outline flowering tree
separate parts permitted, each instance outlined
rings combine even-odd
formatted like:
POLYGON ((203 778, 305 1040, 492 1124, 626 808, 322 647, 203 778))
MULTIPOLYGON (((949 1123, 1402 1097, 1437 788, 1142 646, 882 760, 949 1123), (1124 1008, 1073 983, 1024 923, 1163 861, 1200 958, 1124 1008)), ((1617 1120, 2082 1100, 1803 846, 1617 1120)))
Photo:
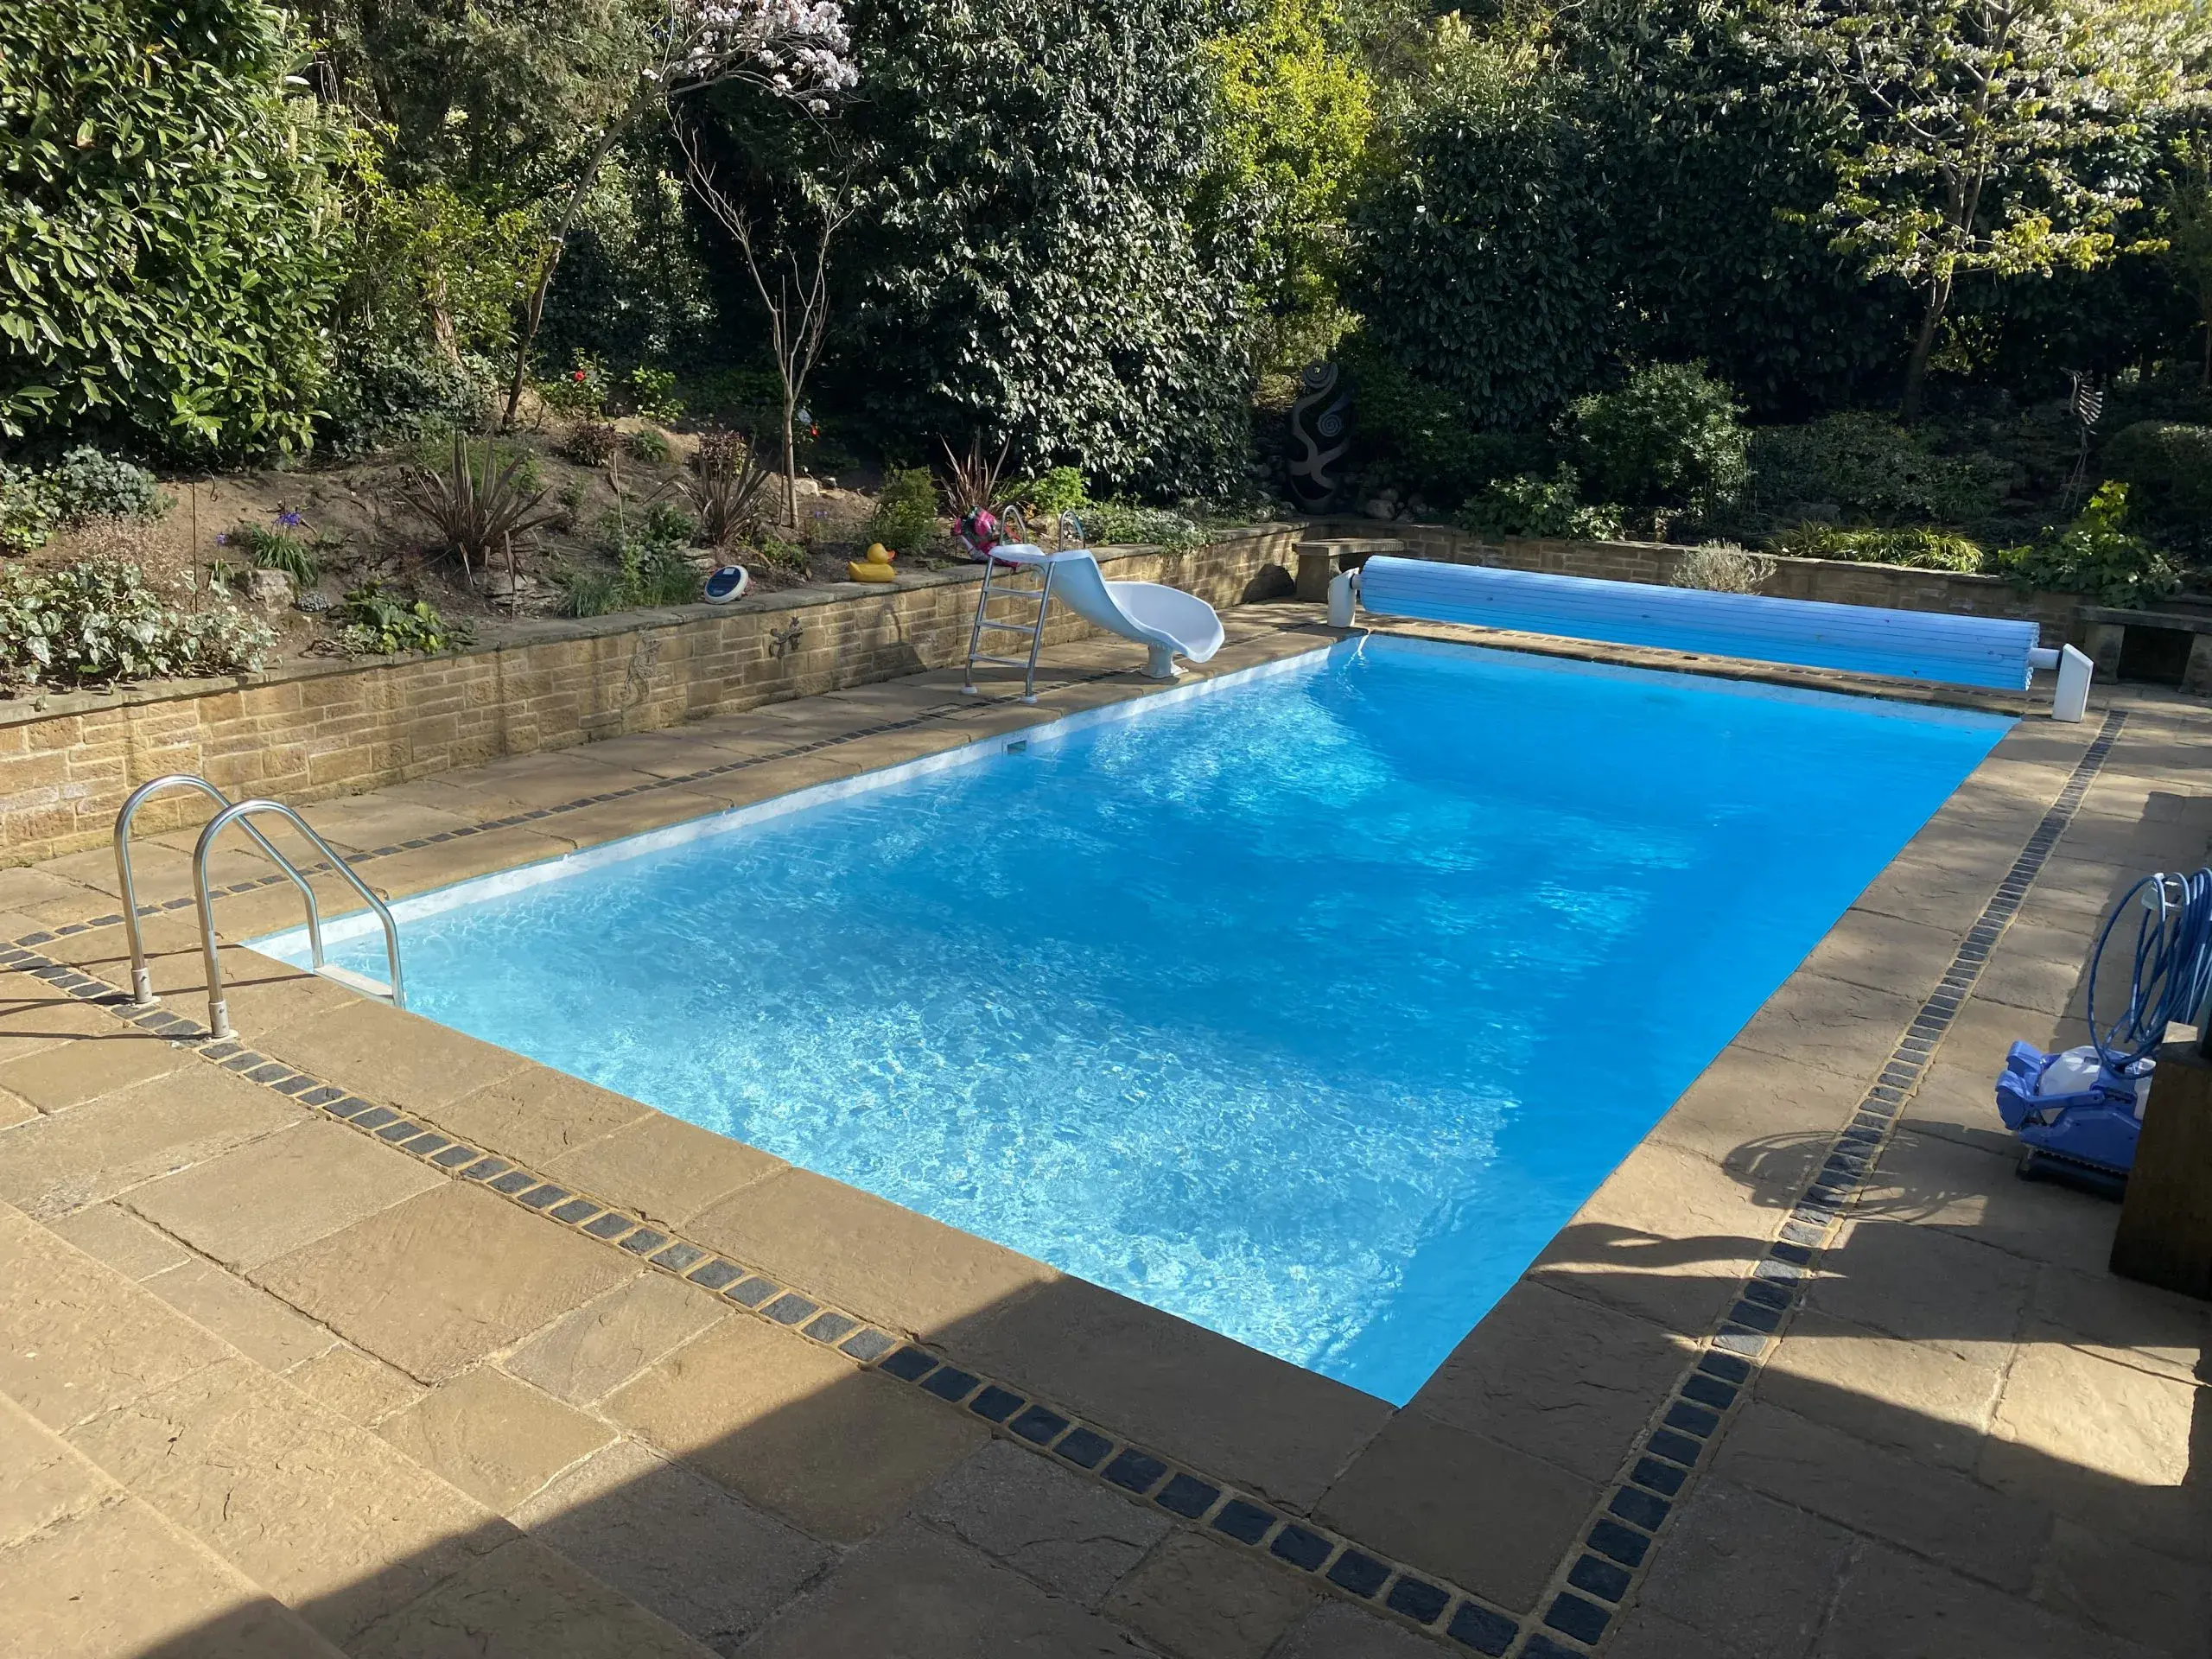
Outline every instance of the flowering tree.
POLYGON ((813 117, 827 112, 831 99, 857 84, 849 38, 838 0, 640 0, 632 48, 621 65, 627 92, 611 106, 544 245, 528 299, 502 424, 512 423, 548 292, 575 221, 601 168, 626 130, 656 111, 672 111, 674 99, 718 86, 741 84, 766 92, 813 117))
POLYGON ((1916 415, 1928 364, 1958 277, 1974 272, 2004 277, 2094 268, 2114 257, 2119 216, 2140 204, 2113 154, 2139 133, 2141 118, 2162 96, 2156 11, 2115 0, 1806 0, 1798 11, 1799 41, 1843 79, 1856 100, 1858 130, 1838 156, 1838 187, 1824 212, 1840 250, 1864 255, 1868 275, 1897 274, 1923 296, 1923 315, 1909 359, 1903 402, 1906 419, 1916 415))
POLYGON ((770 347, 780 378, 784 518, 797 525, 796 428, 800 400, 823 346, 829 316, 828 270, 830 243, 855 212, 850 193, 842 179, 830 186, 810 175, 801 177, 793 211, 755 214, 722 189, 683 107, 712 89, 738 82, 796 102, 810 116, 826 115, 832 99, 858 85, 850 39, 838 0, 739 0, 699 6, 694 32, 662 83, 666 108, 685 162, 688 186, 737 244, 768 320, 770 347))

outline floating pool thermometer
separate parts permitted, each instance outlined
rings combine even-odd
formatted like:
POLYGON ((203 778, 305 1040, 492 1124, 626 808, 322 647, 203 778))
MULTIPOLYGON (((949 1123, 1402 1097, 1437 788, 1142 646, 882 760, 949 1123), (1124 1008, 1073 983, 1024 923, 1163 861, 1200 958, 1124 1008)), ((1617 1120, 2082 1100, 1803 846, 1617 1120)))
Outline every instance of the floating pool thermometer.
POLYGON ((2170 1023, 2190 1023, 2206 1032, 2208 1000, 2212 998, 2212 868, 2185 876, 2160 873, 2145 877, 2128 891, 2105 925, 2091 961, 2088 1009, 2091 1044, 2048 1054, 2023 1041, 2012 1043, 1995 1089, 1999 1115, 2029 1149, 2022 1173, 2035 1173, 2045 1164, 2102 1179, 2125 1178, 2133 1165, 2156 1054, 2170 1023), (2108 1027, 2099 1027, 2095 984, 2102 959, 2121 918, 2139 909, 2127 1006, 2108 1027))

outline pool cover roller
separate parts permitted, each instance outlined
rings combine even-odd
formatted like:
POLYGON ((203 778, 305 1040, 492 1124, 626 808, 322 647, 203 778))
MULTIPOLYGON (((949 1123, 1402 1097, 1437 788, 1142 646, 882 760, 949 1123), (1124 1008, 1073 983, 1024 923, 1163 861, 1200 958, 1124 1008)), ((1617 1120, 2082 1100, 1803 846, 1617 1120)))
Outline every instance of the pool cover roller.
POLYGON ((2092 668, 2090 658, 2073 647, 2040 648, 2037 626, 2030 621, 1795 600, 1379 556, 1332 581, 1329 621, 1348 628, 1360 607, 1381 614, 1477 626, 2015 691, 2028 690, 2036 668, 2057 671, 2054 717, 2069 721, 2083 718, 2092 668))

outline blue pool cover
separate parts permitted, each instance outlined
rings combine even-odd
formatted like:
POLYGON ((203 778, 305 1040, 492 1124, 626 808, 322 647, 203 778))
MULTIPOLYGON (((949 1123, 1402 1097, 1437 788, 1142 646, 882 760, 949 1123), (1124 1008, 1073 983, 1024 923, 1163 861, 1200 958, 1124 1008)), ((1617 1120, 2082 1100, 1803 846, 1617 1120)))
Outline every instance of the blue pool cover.
POLYGON ((2029 684, 2028 652, 2039 642, 2033 622, 1803 601, 1380 556, 1367 561, 1360 577, 1360 603, 1376 613, 1935 682, 2023 690, 2029 684))

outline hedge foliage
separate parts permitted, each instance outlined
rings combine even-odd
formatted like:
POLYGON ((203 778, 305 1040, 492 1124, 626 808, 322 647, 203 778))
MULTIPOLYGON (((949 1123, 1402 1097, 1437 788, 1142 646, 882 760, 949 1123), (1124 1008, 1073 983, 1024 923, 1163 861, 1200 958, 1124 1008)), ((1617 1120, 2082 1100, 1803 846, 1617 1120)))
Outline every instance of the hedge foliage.
POLYGON ((1448 19, 1442 22, 1429 93, 1391 135, 1380 181, 1354 212, 1360 263, 1352 293, 1372 346, 1456 402, 1465 423, 1507 430, 1537 424, 1595 382, 1616 348, 1616 319, 1601 252, 1604 232, 1583 160, 1586 147, 1567 88, 1534 56, 1448 19))
POLYGON ((260 0, 13 0, 0 8, 0 433, 29 438, 109 433, 126 441, 223 456, 302 448, 326 365, 322 330, 337 273, 324 243, 326 131, 310 103, 287 95, 285 79, 302 46, 285 16, 260 0))
POLYGON ((1171 0, 857 0, 849 9, 866 92, 846 113, 860 153, 865 212, 839 244, 840 280, 855 303, 838 367, 844 394, 918 459, 940 434, 961 448, 974 431, 1013 440, 1014 461, 1030 469, 1068 461, 1109 486, 1167 494, 1216 494, 1240 482, 1248 439, 1249 265, 1223 219, 1198 223, 1215 113, 1203 10, 1171 0))

